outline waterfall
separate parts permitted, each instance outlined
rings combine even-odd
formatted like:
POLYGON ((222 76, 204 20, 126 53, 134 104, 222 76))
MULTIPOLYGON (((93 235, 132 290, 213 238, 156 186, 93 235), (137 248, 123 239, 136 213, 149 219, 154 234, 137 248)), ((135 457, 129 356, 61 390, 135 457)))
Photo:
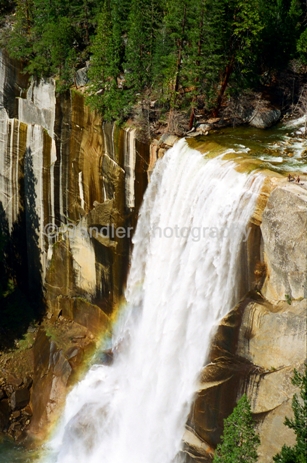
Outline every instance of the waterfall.
POLYGON ((208 357, 211 338, 219 320, 240 300, 242 288, 240 283, 241 259, 248 235, 249 222, 263 179, 259 173, 247 174, 237 173, 234 162, 224 161, 219 157, 209 159, 189 147, 182 139, 157 162, 143 202, 135 235, 131 267, 126 293, 127 304, 115 324, 112 342, 114 354, 113 365, 94 365, 83 380, 76 385, 68 397, 63 418, 50 445, 54 452, 49 461, 60 463, 168 463, 175 461, 180 449, 186 421, 196 387, 197 378, 208 357))

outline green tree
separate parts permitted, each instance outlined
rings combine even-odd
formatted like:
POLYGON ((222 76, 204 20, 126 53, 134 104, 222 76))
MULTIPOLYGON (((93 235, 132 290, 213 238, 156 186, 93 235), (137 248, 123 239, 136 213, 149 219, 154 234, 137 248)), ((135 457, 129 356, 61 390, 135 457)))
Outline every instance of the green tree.
POLYGON ((127 0, 105 0, 97 19, 97 30, 90 49, 92 54, 91 65, 89 71, 90 83, 87 100, 91 107, 102 112, 106 120, 110 120, 115 119, 119 121, 126 117, 131 106, 132 98, 130 92, 124 89, 125 81, 124 66, 125 44, 127 40, 127 24, 130 5, 127 0))
POLYGON ((129 16, 126 53, 126 61, 125 66, 128 71, 126 75, 127 85, 137 91, 142 91, 146 86, 150 85, 152 78, 152 70, 153 56, 157 26, 161 20, 162 10, 160 9, 159 0, 131 0, 131 8, 129 16))
POLYGON ((26 62, 30 59, 32 51, 33 41, 32 35, 33 17, 33 0, 16 0, 16 15, 14 27, 9 38, 7 46, 8 51, 11 56, 24 62, 26 62))
POLYGON ((296 370, 294 370, 294 375, 292 379, 292 384, 300 388, 299 396, 295 393, 292 402, 292 407, 294 415, 292 419, 286 417, 284 424, 295 431, 296 437, 296 444, 292 447, 284 445, 280 453, 274 456, 273 460, 278 463, 306 463, 307 459, 307 364, 305 364, 305 371, 303 375, 296 370))
POLYGON ((10 55, 14 58, 21 59, 25 64, 25 70, 36 77, 59 75, 61 86, 71 85, 76 68, 84 63, 89 57, 89 51, 90 35, 94 33, 96 13, 100 3, 93 0, 76 0, 72 3, 68 0, 16 0, 16 10, 15 23, 10 34, 7 47, 10 55))
POLYGON ((200 30, 202 26, 201 9, 204 0, 184 0, 180 2, 173 0, 165 1, 163 21, 160 22, 159 29, 156 34, 156 43, 154 56, 153 75, 154 88, 158 89, 164 101, 168 101, 170 107, 175 108, 182 105, 182 100, 183 90, 188 87, 196 83, 195 79, 197 74, 196 67, 200 65, 197 54, 198 46, 198 39, 201 34, 200 30))
MULTIPOLYGON (((74 38, 74 31, 68 18, 60 16, 56 22, 50 22, 45 25, 44 31, 37 41, 35 41, 32 48, 34 55, 27 66, 27 70, 31 75, 42 76, 54 75, 58 73, 62 77, 65 69, 66 69, 70 57, 75 56, 75 51, 72 45, 74 38)), ((70 69, 74 68, 74 61, 70 62, 70 69)))
POLYGON ((307 28, 306 30, 302 32, 297 43, 297 50, 303 63, 306 64, 307 64, 307 28))
POLYGON ((259 0, 251 0, 247 2, 244 0, 207 0, 205 13, 206 17, 204 30, 205 34, 208 39, 204 44, 204 53, 205 59, 203 62, 205 85, 205 92, 207 96, 209 105, 214 106, 214 114, 216 117, 222 102, 223 97, 229 83, 232 83, 232 89, 244 88, 253 79, 257 54, 257 48, 263 27, 259 7, 259 0))
POLYGON ((224 420, 224 432, 221 438, 222 442, 218 445, 214 456, 213 463, 251 463, 256 462, 258 457, 257 452, 257 447, 260 442, 258 434, 255 432, 250 405, 245 393, 238 402, 232 413, 228 418, 224 420))
POLYGON ((261 36, 261 45, 259 51, 260 62, 262 69, 269 70, 281 69, 286 67, 290 58, 294 57, 296 53, 296 43, 302 31, 304 18, 302 6, 300 0, 260 0, 260 11, 264 26, 261 36))

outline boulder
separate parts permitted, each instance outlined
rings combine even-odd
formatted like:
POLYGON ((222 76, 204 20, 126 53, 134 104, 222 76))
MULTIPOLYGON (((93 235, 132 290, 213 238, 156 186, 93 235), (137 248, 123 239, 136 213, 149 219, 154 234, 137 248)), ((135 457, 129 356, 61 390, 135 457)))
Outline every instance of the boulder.
POLYGON ((77 88, 80 87, 87 85, 88 81, 89 81, 87 73, 87 67, 84 67, 78 70, 77 71, 75 75, 75 84, 77 88))
POLYGON ((19 410, 25 407, 28 405, 30 398, 30 393, 28 389, 26 388, 20 388, 13 392, 13 393, 10 398, 10 405, 13 411, 14 410, 19 410))
POLYGON ((281 111, 278 109, 270 107, 266 107, 268 108, 255 109, 252 113, 251 117, 249 121, 249 125, 253 127, 261 129, 265 129, 270 127, 279 121, 281 117, 281 111))
POLYGON ((169 134, 170 133, 166 133, 162 135, 159 141, 159 145, 167 147, 172 147, 180 138, 175 135, 169 134))

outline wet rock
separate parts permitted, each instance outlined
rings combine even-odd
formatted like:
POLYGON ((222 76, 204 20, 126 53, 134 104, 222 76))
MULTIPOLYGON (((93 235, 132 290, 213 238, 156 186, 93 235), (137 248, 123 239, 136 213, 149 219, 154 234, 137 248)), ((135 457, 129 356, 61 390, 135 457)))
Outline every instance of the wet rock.
POLYGON ((105 365, 112 365, 112 364, 114 360, 114 353, 112 349, 110 349, 100 352, 98 352, 95 356, 95 363, 105 365))
POLYGON ((80 350, 78 347, 72 347, 68 349, 65 354, 65 357, 69 360, 73 359, 75 357, 79 354, 80 350))
POLYGON ((248 377, 253 367, 248 361, 239 358, 224 350, 219 352, 224 356, 222 358, 210 363, 203 371, 200 378, 196 395, 190 413, 187 423, 187 427, 192 429, 202 442, 206 442, 210 448, 215 448, 220 439, 223 428, 223 420, 231 413, 236 401, 238 385, 248 377))
MULTIPOLYGON (((58 349, 57 344, 49 339, 42 328, 39 332, 34 345, 34 362, 35 366, 33 386, 31 396, 31 406, 33 413, 30 429, 31 433, 38 437, 42 437, 46 431, 46 426, 50 424, 56 417, 56 411, 59 411, 64 402, 67 390, 67 385, 73 369, 64 355, 63 351, 58 349)), ((32 414, 25 408, 24 415, 29 416, 32 414)))
POLYGON ((159 141, 159 145, 161 146, 172 147, 180 138, 174 135, 167 133, 166 133, 162 135, 159 141))
POLYGON ((262 215, 265 208, 270 195, 273 190, 276 186, 277 182, 284 178, 283 176, 277 173, 268 171, 265 178, 260 192, 258 196, 253 214, 251 218, 251 222, 257 226, 261 225, 262 221, 262 215))
POLYGON ((26 388, 20 388, 13 392, 13 393, 10 398, 10 405, 13 411, 14 410, 19 410, 23 408, 27 405, 28 405, 30 398, 30 394, 28 389, 26 388))
POLYGON ((187 136, 187 138, 194 138, 199 137, 203 135, 208 135, 208 131, 207 131, 203 133, 200 131, 195 131, 197 132, 189 133, 187 136))
POLYGON ((82 362, 84 358, 84 349, 78 346, 74 346, 70 348, 65 352, 65 356, 69 362, 69 363, 73 370, 76 370, 79 365, 81 365, 82 362))
MULTIPOLYGON (((63 307, 63 316, 74 321, 87 328, 94 334, 99 334, 103 330, 107 331, 109 328, 110 321, 107 315, 97 306, 83 299, 76 299, 70 304, 68 304, 63 307)), ((76 343, 78 340, 76 338, 76 343)))
POLYGON ((302 366, 306 353, 305 329, 301 329, 305 324, 306 301, 293 301, 290 306, 284 301, 274 306, 255 292, 251 294, 224 317, 213 340, 210 358, 211 363, 205 367, 199 380, 198 387, 187 424, 187 429, 193 431, 201 442, 197 442, 189 437, 185 446, 191 458, 197 463, 210 461, 210 455, 205 455, 205 444, 215 449, 223 428, 223 421, 231 412, 239 396, 246 392, 250 401, 252 412, 257 420, 257 428, 260 434, 259 463, 270 463, 273 457, 284 444, 293 445, 295 440, 293 432, 283 425, 285 416, 292 416, 291 404, 292 396, 298 390, 290 383, 294 368, 302 371, 302 366))
MULTIPOLYGON (((0 53, 0 67, 3 75, 1 93, 4 97, 3 120, 3 146, 13 145, 4 152, 3 162, 7 167, 6 171, 17 173, 11 178, 5 175, 0 186, 10 224, 16 220, 24 191, 19 189, 23 179, 22 156, 28 146, 39 143, 37 154, 34 158, 34 170, 42 181, 35 189, 37 200, 42 206, 38 212, 41 225, 38 239, 42 266, 42 271, 48 313, 51 321, 57 320, 62 308, 80 323, 90 328, 96 334, 110 324, 108 318, 104 316, 101 307, 109 314, 121 298, 129 260, 129 239, 117 242, 94 236, 85 240, 64 229, 52 238, 52 245, 43 234, 43 226, 50 222, 62 223, 59 204, 63 201, 69 224, 75 226, 81 219, 83 231, 90 230, 91 225, 134 225, 146 184, 146 171, 148 155, 145 148, 137 144, 133 131, 119 129, 111 124, 103 124, 100 116, 88 108, 80 91, 56 97, 54 80, 31 81, 16 68, 16 64, 0 53), (54 218, 49 206, 54 191, 54 218), (90 295, 95 304, 83 301, 90 295), (85 249, 87 253, 85 259, 79 259, 85 249)), ((27 380, 0 384, 1 389, 10 400, 17 388, 30 389, 36 430, 40 431, 52 418, 53 411, 62 404, 71 377, 70 370, 82 360, 86 348, 84 340, 74 338, 79 352, 68 360, 41 330, 38 334, 39 341, 33 346, 35 361, 34 384, 27 380)), ((86 84, 86 68, 78 71, 75 82, 79 86, 86 84)), ((27 333, 35 333, 39 329, 30 326, 27 333)))
POLYGON ((105 181, 105 185, 106 189, 107 197, 108 200, 112 200, 114 196, 114 191, 118 189, 124 180, 125 174, 125 170, 118 164, 106 153, 105 153, 102 159, 101 172, 105 181))
POLYGON ((61 377, 63 383, 67 384, 70 374, 71 376, 72 369, 68 361, 64 356, 62 351, 58 351, 60 352, 56 352, 57 357, 53 370, 53 374, 56 376, 61 377))
POLYGON ((198 461, 205 462, 210 462, 212 459, 214 454, 214 450, 207 442, 202 439, 191 429, 186 429, 183 438, 183 444, 181 454, 182 452, 184 463, 190 463, 198 461))

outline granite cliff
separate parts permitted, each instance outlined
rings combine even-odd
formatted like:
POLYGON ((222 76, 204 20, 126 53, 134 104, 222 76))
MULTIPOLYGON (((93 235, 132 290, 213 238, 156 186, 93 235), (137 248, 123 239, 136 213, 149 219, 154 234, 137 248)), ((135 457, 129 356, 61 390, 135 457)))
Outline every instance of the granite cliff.
POLYGON ((210 358, 211 362, 202 372, 196 396, 188 421, 184 448, 189 462, 198 462, 211 461, 213 450, 218 442, 223 426, 223 419, 230 414, 239 395, 246 393, 249 399, 260 436, 259 462, 268 463, 284 444, 292 446, 295 442, 295 434, 284 425, 284 416, 292 416, 291 402, 295 389, 291 382, 294 367, 302 372, 306 356, 307 262, 307 192, 304 187, 288 183, 284 178, 268 178, 265 183, 251 224, 252 230, 250 236, 245 271, 249 281, 250 290, 237 306, 222 320, 213 341, 210 358))
MULTIPOLYGON (((21 287, 35 309, 35 318, 41 322, 47 319, 51 325, 67 319, 88 330, 88 344, 80 341, 87 336, 80 332, 77 348, 82 349, 92 342, 91 337, 97 338, 102 330, 108 330, 111 315, 121 300, 128 269, 131 237, 136 221, 137 213, 147 182, 147 169, 148 147, 136 139, 134 130, 124 130, 110 124, 104 124, 96 113, 90 112, 81 93, 73 90, 57 97, 55 91, 55 82, 51 79, 37 82, 22 73, 19 64, 0 54, 0 196, 2 229, 8 229, 11 248, 18 251, 18 257, 8 264, 16 285, 21 287)), ((34 343, 33 383, 31 401, 33 410, 32 431, 39 432, 51 418, 52 413, 63 400, 72 369, 70 350, 65 357, 62 350, 69 348, 66 342, 60 343, 61 348, 45 333, 46 329, 41 327, 34 343)), ((4 400, 8 401, 11 397, 4 394, 4 400)), ((15 438, 21 433, 11 432, 15 438)), ((7 415, 2 421, 4 429, 7 415)), ((7 375, 4 367, 1 376, 7 375)))
MULTIPOLYGON (((63 402, 73 374, 85 360, 87 352, 102 331, 109 331, 111 317, 120 302, 129 265, 130 241, 127 230, 135 226, 137 214, 147 182, 147 169, 152 170, 154 162, 175 139, 164 140, 149 147, 136 139, 134 130, 124 130, 110 124, 104 124, 97 114, 89 111, 80 92, 73 90, 56 97, 54 80, 35 82, 20 72, 18 64, 9 60, 3 53, 0 57, 0 199, 4 216, 12 233, 20 224, 20 212, 24 218, 22 233, 27 237, 24 267, 27 272, 28 291, 33 294, 40 284, 43 288, 44 318, 52 325, 70 323, 64 334, 71 342, 57 342, 42 323, 33 342, 33 385, 29 383, 32 420, 30 431, 36 435, 44 431, 63 402), (111 233, 123 227, 123 238, 111 233)), ((289 183, 280 175, 268 174, 251 223, 247 254, 243 263, 247 294, 221 322, 212 345, 209 364, 203 370, 187 424, 183 450, 188 461, 197 463, 211 461, 213 451, 222 432, 223 420, 231 411, 239 394, 246 392, 250 400, 261 438, 260 463, 269 462, 283 444, 294 442, 294 435, 283 424, 285 415, 291 416, 291 399, 295 390, 290 380, 294 368, 301 368, 306 356, 307 196, 306 187, 289 183)), ((5 430, 12 411, 0 403, 0 423, 5 430)), ((12 390, 2 397, 2 402, 11 400, 12 390)), ((18 439, 21 434, 12 430, 11 435, 18 439)), ((14 388, 24 388, 22 382, 14 388)))

